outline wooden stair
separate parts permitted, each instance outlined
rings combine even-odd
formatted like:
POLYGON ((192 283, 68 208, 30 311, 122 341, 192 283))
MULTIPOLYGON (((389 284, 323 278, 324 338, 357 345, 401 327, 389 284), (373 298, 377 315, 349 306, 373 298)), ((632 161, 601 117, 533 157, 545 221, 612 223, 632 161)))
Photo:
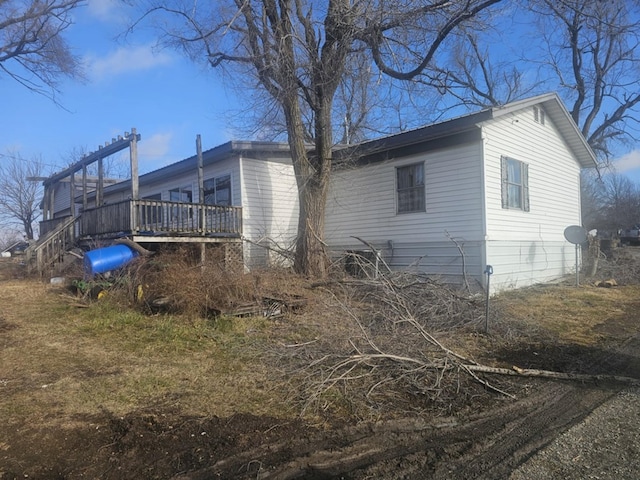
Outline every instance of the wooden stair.
POLYGON ((66 252, 72 249, 75 245, 75 227, 79 217, 69 217, 68 219, 46 234, 38 240, 36 244, 28 248, 25 252, 27 256, 27 265, 32 271, 35 270, 42 276, 48 271, 52 269, 55 264, 62 261, 66 252))

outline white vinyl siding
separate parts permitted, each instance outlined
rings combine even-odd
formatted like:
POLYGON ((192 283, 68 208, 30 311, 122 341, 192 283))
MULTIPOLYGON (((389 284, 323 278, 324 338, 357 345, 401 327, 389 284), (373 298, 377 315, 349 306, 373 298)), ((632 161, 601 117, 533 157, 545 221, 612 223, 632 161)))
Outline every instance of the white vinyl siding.
POLYGON ((353 237, 358 237, 372 244, 382 251, 383 259, 393 268, 402 269, 412 265, 430 273, 462 276, 462 258, 455 241, 464 249, 467 273, 480 279, 481 273, 482 209, 482 174, 481 149, 479 143, 463 145, 395 159, 333 172, 329 190, 326 216, 325 239, 335 257, 347 250, 364 250, 366 246, 353 237), (425 211, 397 215, 396 186, 396 169, 416 164, 424 164, 425 211))
POLYGON ((285 259, 273 252, 280 248, 290 248, 294 244, 297 232, 298 204, 297 187, 292 165, 288 162, 260 160, 242 157, 241 162, 243 209, 243 235, 248 241, 244 243, 245 263, 250 267, 265 265, 272 263, 282 263, 285 259))
POLYGON ((70 215, 70 206, 71 202, 70 187, 70 182, 59 182, 55 187, 54 200, 53 211, 55 215, 63 216, 70 215))
POLYGON ((544 125, 536 121, 529 108, 516 113, 486 122, 483 126, 485 160, 486 224, 486 262, 495 268, 491 283, 496 290, 527 285, 563 275, 575 268, 572 246, 565 241, 563 233, 567 226, 581 224, 580 201, 580 167, 550 118, 546 116, 544 125), (526 214, 519 208, 504 208, 503 157, 513 158, 527 165, 529 210, 526 214))
POLYGON ((492 291, 518 288, 555 279, 561 276, 575 272, 575 246, 563 241, 547 242, 532 240, 530 241, 490 241, 486 244, 488 263, 494 267, 494 274, 491 279, 492 291))

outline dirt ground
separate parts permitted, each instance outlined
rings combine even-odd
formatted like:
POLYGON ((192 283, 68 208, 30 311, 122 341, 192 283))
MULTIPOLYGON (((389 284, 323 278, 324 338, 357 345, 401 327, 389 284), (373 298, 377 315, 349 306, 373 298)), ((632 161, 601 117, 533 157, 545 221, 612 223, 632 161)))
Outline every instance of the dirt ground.
MULTIPOLYGON (((26 296, 32 299, 34 312, 54 300, 49 287, 36 287, 32 281, 7 279, 0 283, 0 393, 5 418, 0 422, 0 479, 81 479, 254 479, 331 478, 354 479, 519 479, 637 478, 640 424, 640 409, 637 385, 612 380, 588 381, 553 380, 531 377, 503 377, 497 382, 503 390, 518 392, 515 399, 493 394, 466 397, 464 405, 447 414, 388 415, 373 421, 340 421, 319 424, 284 411, 281 416, 239 412, 224 416, 187 414, 176 401, 145 405, 119 414, 108 408, 65 410, 59 405, 40 405, 39 393, 52 384, 36 370, 15 371, 1 364, 2 353, 18 346, 30 319, 18 318, 16 312, 26 296), (25 414, 19 408, 34 408, 38 413, 25 414)), ((613 298, 590 286, 581 287, 597 293, 580 308, 595 308, 597 302, 611 301, 603 309, 609 312, 589 330, 594 339, 533 343, 512 339, 477 355, 485 364, 626 377, 640 380, 639 289, 619 285, 613 298)), ((119 372, 92 371, 89 365, 73 374, 85 381, 119 372)), ((520 321, 536 322, 535 315, 508 310, 509 299, 497 312, 504 317, 521 315, 520 321)), ((559 287, 553 285, 520 293, 529 303, 559 287)), ((37 351, 24 351, 25 363, 37 351)), ((50 309, 53 322, 57 311, 50 309)))

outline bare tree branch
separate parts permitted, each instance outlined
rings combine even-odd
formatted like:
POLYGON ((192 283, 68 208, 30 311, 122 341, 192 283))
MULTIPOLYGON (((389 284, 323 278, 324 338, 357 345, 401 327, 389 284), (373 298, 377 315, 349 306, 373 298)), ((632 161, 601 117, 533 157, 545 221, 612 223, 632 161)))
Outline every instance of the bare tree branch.
POLYGON ((71 12, 85 4, 84 0, 53 0, 21 2, 17 0, 5 0, 0 3, 0 71, 32 91, 42 94, 55 100, 55 95, 58 91, 58 82, 61 77, 82 78, 79 58, 73 55, 70 48, 63 37, 63 33, 72 23, 71 12))
POLYGON ((9 224, 19 226, 27 239, 33 239, 35 223, 40 214, 40 202, 42 194, 42 182, 29 180, 29 178, 42 176, 44 172, 44 166, 41 158, 25 159, 15 152, 6 155, 0 154, 0 212, 0 216, 4 217, 9 224))
POLYGON ((539 16, 548 53, 548 65, 555 74, 561 87, 565 90, 564 95, 570 102, 570 113, 593 149, 606 162, 611 154, 613 145, 632 139, 637 115, 636 107, 640 102, 638 71, 640 67, 640 57, 637 52, 640 45, 640 22, 638 18, 637 4, 620 0, 605 2, 590 2, 582 0, 542 0, 534 5, 533 11, 539 16))

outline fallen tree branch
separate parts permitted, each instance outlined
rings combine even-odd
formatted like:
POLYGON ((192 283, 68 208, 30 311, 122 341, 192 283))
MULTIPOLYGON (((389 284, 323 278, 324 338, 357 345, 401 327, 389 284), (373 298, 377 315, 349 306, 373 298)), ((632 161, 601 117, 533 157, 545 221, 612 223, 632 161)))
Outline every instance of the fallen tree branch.
POLYGON ((524 369, 514 366, 511 369, 486 366, 476 364, 465 366, 471 371, 493 374, 516 376, 536 377, 565 380, 586 381, 596 382, 599 381, 611 381, 626 384, 633 386, 640 386, 640 379, 625 376, 602 374, 590 374, 568 373, 553 371, 534 369, 524 369))
POLYGON ((432 398, 437 398, 447 388, 442 384, 445 377, 450 378, 446 383, 455 389, 459 382, 454 378, 462 372, 484 388, 513 399, 514 395, 494 385, 489 381, 482 378, 471 368, 476 362, 444 346, 413 314, 415 298, 392 279, 382 274, 377 281, 366 286, 367 292, 363 301, 368 298, 382 304, 390 311, 382 313, 379 324, 361 316, 361 312, 342 301, 331 291, 332 297, 361 333, 346 339, 352 350, 349 354, 328 355, 308 365, 308 369, 317 379, 307 390, 303 411, 323 397, 326 392, 340 384, 344 385, 356 381, 371 380, 367 389, 367 397, 382 385, 401 382, 411 390, 432 398), (400 342, 389 342, 389 337, 380 334, 380 327, 392 329, 391 337, 396 337, 400 342), (413 343, 412 354, 405 350, 406 342, 413 343))

